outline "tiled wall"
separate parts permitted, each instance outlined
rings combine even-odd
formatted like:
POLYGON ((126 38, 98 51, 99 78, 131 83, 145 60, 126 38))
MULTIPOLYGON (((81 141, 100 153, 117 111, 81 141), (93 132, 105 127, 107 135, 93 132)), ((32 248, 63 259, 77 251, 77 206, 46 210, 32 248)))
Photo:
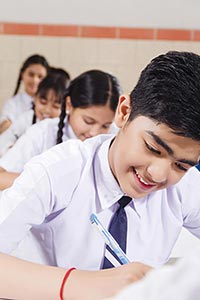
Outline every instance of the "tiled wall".
POLYGON ((19 69, 22 63, 26 57, 32 54, 37 53, 44 55, 53 66, 57 66, 65 68, 73 77, 88 69, 97 68, 111 72, 119 78, 123 86, 124 92, 130 92, 137 80, 141 70, 153 57, 161 53, 171 50, 177 50, 192 51, 200 54, 200 31, 195 30, 149 29, 141 28, 137 29, 131 28, 104 27, 86 26, 74 26, 35 24, 24 24, 0 23, 0 108, 4 100, 12 95, 16 82, 19 69))

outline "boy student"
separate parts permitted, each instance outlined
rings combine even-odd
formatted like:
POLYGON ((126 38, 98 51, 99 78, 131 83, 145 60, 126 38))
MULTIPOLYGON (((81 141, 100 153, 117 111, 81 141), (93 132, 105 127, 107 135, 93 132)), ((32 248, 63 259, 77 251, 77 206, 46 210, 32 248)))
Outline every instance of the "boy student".
MULTIPOLYGON (((0 200, 0 252, 11 253, 24 238, 27 252, 26 258, 31 260, 31 250, 32 246, 29 231, 38 239, 43 250, 47 264, 69 268, 74 266, 78 269, 95 270, 107 267, 104 256, 116 266, 117 261, 105 246, 104 240, 93 228, 90 223, 90 214, 95 213, 104 227, 108 228, 119 207, 125 226, 127 221, 127 239, 122 247, 130 261, 138 261, 156 267, 166 263, 183 225, 195 235, 200 237, 200 180, 199 171, 191 166, 198 164, 200 155, 200 56, 193 53, 172 51, 153 59, 142 72, 137 84, 129 96, 124 95, 120 97, 115 120, 120 129, 118 135, 101 135, 84 141, 70 140, 54 147, 34 158, 28 163, 21 175, 17 178, 12 187, 4 191, 0 200), (119 202, 123 195, 129 196, 131 201, 125 206, 124 198, 119 202)), ((126 236, 125 231, 121 238, 126 236)))

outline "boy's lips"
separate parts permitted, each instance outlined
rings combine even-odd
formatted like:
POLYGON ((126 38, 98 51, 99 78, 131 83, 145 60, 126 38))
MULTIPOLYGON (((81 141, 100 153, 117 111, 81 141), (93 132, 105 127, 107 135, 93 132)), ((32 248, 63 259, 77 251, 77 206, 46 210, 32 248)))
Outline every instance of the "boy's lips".
POLYGON ((151 182, 145 178, 145 179, 141 176, 135 168, 133 168, 134 172, 136 176, 137 180, 142 188, 149 189, 153 187, 155 187, 155 183, 151 182))

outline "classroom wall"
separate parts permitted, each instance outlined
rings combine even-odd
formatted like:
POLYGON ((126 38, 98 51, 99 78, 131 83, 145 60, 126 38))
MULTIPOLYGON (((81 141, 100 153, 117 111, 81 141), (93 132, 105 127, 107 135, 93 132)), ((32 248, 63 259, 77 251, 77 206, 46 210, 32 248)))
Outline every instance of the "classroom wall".
POLYGON ((137 80, 141 70, 154 56, 169 50, 186 50, 196 52, 200 54, 200 43, 193 41, 182 41, 138 39, 131 38, 127 39, 111 38, 54 36, 46 36, 19 34, 9 34, 0 34, 0 108, 7 98, 11 96, 14 90, 19 69, 23 61, 28 56, 35 53, 43 54, 49 61, 52 65, 65 68, 73 77, 86 70, 96 68, 111 72, 119 78, 125 93, 130 92, 137 80))
POLYGON ((137 80, 141 70, 149 61, 152 57, 172 49, 193 51, 199 53, 200 33, 199 15, 200 5, 199 0, 170 0, 166 1, 154 0, 149 1, 143 0, 56 0, 31 0, 27 1, 21 0, 0 0, 0 110, 5 100, 13 94, 19 69, 23 61, 30 55, 35 53, 44 54, 52 65, 65 68, 73 77, 86 70, 94 68, 98 68, 112 73, 119 77, 125 92, 130 92, 137 80))
POLYGON ((107 26, 138 27, 156 28, 199 29, 199 18, 200 4, 199 0, 169 0, 165 1, 161 0, 100 0, 29 0, 0 0, 0 20, 6 22, 38 23, 86 25, 107 26))

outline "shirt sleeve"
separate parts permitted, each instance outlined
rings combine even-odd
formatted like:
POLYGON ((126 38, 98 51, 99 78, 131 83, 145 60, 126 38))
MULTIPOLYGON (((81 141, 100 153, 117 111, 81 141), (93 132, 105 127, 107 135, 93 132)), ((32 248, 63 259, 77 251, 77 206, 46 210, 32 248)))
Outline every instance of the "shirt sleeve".
POLYGON ((0 117, 0 122, 2 122, 6 120, 11 120, 13 122, 15 118, 15 107, 14 103, 13 98, 9 98, 11 99, 6 100, 2 109, 1 118, 0 117))
POLYGON ((42 153, 42 142, 43 138, 42 137, 43 133, 37 125, 38 124, 35 124, 26 130, 26 131, 16 142, 13 147, 8 150, 3 156, 0 160, 0 167, 4 169, 9 172, 15 172, 20 173, 24 170, 24 165, 33 157, 38 154, 42 153))
POLYGON ((1 156, 7 152, 9 148, 11 148, 19 138, 21 136, 25 133, 26 129, 31 125, 31 122, 33 114, 33 110, 31 110, 24 113, 15 120, 7 130, 0 135, 0 156, 1 156))
POLYGON ((11 253, 16 248, 20 241, 24 239, 26 235, 32 226, 41 224, 44 220, 51 212, 54 206, 51 195, 51 187, 49 179, 44 167, 39 163, 32 162, 27 165, 24 171, 15 181, 12 187, 3 191, 0 201, 0 251, 6 253, 11 253))
POLYGON ((14 133, 13 131, 12 124, 9 128, 0 135, 0 157, 4 155, 9 149, 10 148, 13 146, 17 139, 17 137, 14 133))
POLYGON ((183 180, 181 180, 177 186, 178 192, 179 192, 182 205, 183 226, 193 234, 197 237, 200 238, 200 174, 198 170, 194 167, 188 171, 188 172, 183 180))

